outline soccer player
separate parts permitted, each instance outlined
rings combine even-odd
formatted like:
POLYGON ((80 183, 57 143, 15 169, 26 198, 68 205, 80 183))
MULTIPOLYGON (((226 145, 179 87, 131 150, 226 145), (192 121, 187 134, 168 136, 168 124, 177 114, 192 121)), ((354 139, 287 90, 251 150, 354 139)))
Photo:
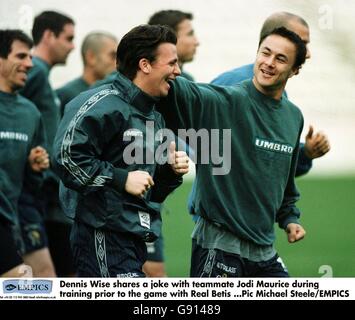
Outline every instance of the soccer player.
POLYGON ((91 32, 84 38, 81 48, 81 52, 84 68, 81 76, 73 80, 56 90, 56 92, 61 102, 61 107, 62 115, 64 112, 64 107, 66 104, 80 93, 88 89, 94 83, 105 78, 109 74, 116 70, 116 51, 118 42, 116 37, 109 33, 101 32, 91 32))
POLYGON ((160 205, 169 193, 182 183, 182 175, 188 172, 188 158, 185 152, 175 151, 174 144, 170 145, 169 163, 161 164, 157 163, 157 152, 162 146, 160 135, 152 142, 147 138, 164 127, 163 117, 154 110, 159 97, 167 95, 170 87, 169 80, 173 81, 181 73, 177 62, 176 43, 176 36, 168 27, 142 25, 131 30, 121 40, 117 50, 118 73, 113 83, 90 90, 78 96, 68 104, 56 137, 54 147, 54 166, 64 186, 61 191, 62 202, 68 213, 74 216, 75 220, 72 232, 72 247, 78 276, 95 277, 144 277, 142 267, 146 259, 147 250, 145 242, 155 240, 161 233, 160 205), (148 154, 153 155, 152 161, 148 161, 148 154))
POLYGON ((160 102, 159 110, 168 124, 177 134, 179 129, 230 129, 230 144, 223 142, 223 163, 215 166, 212 161, 202 163, 200 157, 210 151, 207 144, 202 144, 197 148, 191 145, 197 152, 197 164, 195 210, 200 217, 195 226, 193 234, 193 245, 191 263, 191 277, 218 277, 222 276, 235 277, 287 277, 288 273, 273 246, 275 238, 274 229, 275 220, 287 233, 289 242, 300 241, 306 233, 298 221, 300 213, 295 204, 299 197, 294 181, 299 145, 299 140, 303 125, 303 117, 300 110, 283 95, 284 89, 289 78, 297 74, 305 60, 307 50, 304 42, 294 33, 282 27, 269 32, 260 40, 254 68, 254 77, 235 87, 221 87, 208 84, 197 84, 178 77, 172 84, 167 98, 160 102))
MULTIPOLYGON (((56 275, 53 260, 59 276, 67 276, 75 272, 72 265, 69 242, 70 224, 67 223, 66 218, 59 205, 58 192, 58 179, 51 169, 47 171, 41 192, 34 194, 30 186, 25 182, 24 188, 19 201, 19 211, 25 244, 27 253, 32 253, 33 259, 27 261, 32 267, 35 276, 44 277, 52 277, 56 275), (49 245, 51 253, 47 250, 49 245)), ((60 115, 60 101, 49 83, 49 76, 53 66, 65 63, 69 54, 74 48, 74 21, 69 17, 56 11, 44 11, 35 17, 32 29, 32 34, 34 43, 33 60, 34 67, 30 71, 25 87, 19 93, 32 101, 41 113, 47 139, 47 150, 51 158, 53 140, 59 123, 60 115)))
POLYGON ((23 182, 25 176, 33 182, 38 183, 43 179, 40 172, 48 168, 49 164, 47 151, 38 145, 44 145, 45 140, 43 127, 40 115, 33 103, 19 95, 17 91, 25 85, 28 72, 32 66, 30 50, 33 44, 31 39, 20 30, 0 30, 0 149, 1 153, 0 160, 0 239, 0 275, 4 277, 19 277, 27 270, 22 262, 23 248, 22 238, 19 226, 18 211, 17 205, 23 182))

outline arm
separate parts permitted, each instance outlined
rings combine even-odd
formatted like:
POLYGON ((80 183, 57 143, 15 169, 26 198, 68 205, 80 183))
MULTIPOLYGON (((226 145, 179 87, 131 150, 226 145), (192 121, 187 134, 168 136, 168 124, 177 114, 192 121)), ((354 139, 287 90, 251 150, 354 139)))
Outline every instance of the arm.
POLYGON ((31 142, 30 149, 26 166, 25 170, 25 174, 24 183, 26 185, 31 189, 35 186, 39 189, 43 182, 44 177, 42 172, 49 167, 49 159, 47 151, 42 147, 46 145, 45 133, 41 116, 39 114, 37 124, 33 138, 31 142))
POLYGON ((175 142, 171 142, 169 149, 169 161, 164 165, 158 166, 154 179, 156 182, 152 190, 151 201, 162 203, 168 195, 181 185, 183 181, 182 176, 188 172, 189 166, 189 159, 187 155, 184 151, 176 151, 175 148, 176 147, 175 142))
POLYGON ((306 156, 305 149, 305 144, 301 143, 300 144, 299 153, 296 170, 295 176, 298 177, 308 173, 312 167, 312 159, 311 159, 306 156))
POLYGON ((291 168, 289 173, 288 180, 285 190, 282 204, 276 215, 276 220, 279 224, 280 228, 284 229, 288 234, 288 238, 289 242, 293 242, 299 240, 303 238, 305 233, 303 228, 299 224, 300 211, 295 204, 298 200, 300 196, 295 184, 295 173, 297 161, 299 150, 299 140, 302 128, 299 133, 298 142, 296 147, 293 153, 292 158, 291 168))
POLYGON ((300 150, 298 163, 297 164, 296 177, 303 175, 309 172, 312 166, 312 160, 324 156, 330 149, 330 145, 329 141, 327 137, 324 133, 320 132, 313 134, 313 126, 310 126, 306 138, 305 144, 302 144, 300 150))
POLYGON ((176 135, 179 129, 187 129, 191 128, 198 130, 201 128, 206 127, 206 119, 213 117, 213 113, 216 113, 219 107, 222 106, 229 105, 228 97, 227 88, 204 84, 191 82, 179 76, 175 81, 171 82, 171 87, 168 96, 160 101, 157 107, 158 110, 163 116, 168 128, 172 129, 176 135))
MULTIPOLYGON (((122 192, 125 188, 128 172, 127 170, 114 167, 112 163, 104 160, 103 152, 113 136, 119 131, 123 121, 121 113, 113 118, 108 119, 108 115, 91 115, 87 112, 83 114, 79 111, 72 120, 70 113, 66 114, 58 130, 54 145, 53 167, 65 186, 84 194, 94 192, 104 187, 110 187, 122 192)), ((103 106, 97 106, 96 108, 103 108, 103 106)))

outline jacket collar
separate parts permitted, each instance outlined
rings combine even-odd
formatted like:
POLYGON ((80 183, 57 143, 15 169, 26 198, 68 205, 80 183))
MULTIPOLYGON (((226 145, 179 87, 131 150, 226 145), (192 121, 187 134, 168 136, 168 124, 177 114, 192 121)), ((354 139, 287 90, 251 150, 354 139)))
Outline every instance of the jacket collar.
POLYGON ((117 74, 113 81, 113 85, 119 90, 121 98, 128 103, 132 105, 139 110, 144 113, 150 113, 153 109, 155 105, 160 99, 153 97, 149 95, 144 92, 139 88, 129 79, 119 72, 117 74))

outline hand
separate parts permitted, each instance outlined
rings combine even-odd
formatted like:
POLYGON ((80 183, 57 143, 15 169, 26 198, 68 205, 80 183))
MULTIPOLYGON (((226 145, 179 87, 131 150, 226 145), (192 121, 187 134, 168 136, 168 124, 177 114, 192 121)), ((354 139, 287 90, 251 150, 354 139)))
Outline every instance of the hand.
POLYGON ((314 126, 310 125, 309 130, 306 136, 305 147, 304 145, 305 154, 309 159, 313 159, 321 157, 327 153, 330 149, 330 146, 329 141, 326 135, 321 132, 317 132, 316 134, 313 134, 313 127, 314 126))
POLYGON ((294 223, 289 223, 287 226, 286 231, 289 243, 293 243, 302 239, 303 239, 306 233, 302 226, 298 224, 294 223))
POLYGON ((144 197, 144 195, 153 185, 154 187, 154 182, 152 178, 149 174, 149 173, 145 171, 141 171, 137 170, 138 171, 133 171, 129 172, 127 178, 125 186, 126 193, 127 192, 135 196, 142 197, 144 197))
POLYGON ((173 171, 178 175, 183 175, 189 172, 189 159, 185 151, 176 151, 176 145, 174 141, 170 143, 170 144, 168 152, 168 162, 171 166, 173 171))
POLYGON ((39 146, 36 147, 31 149, 30 153, 28 157, 28 160, 32 170, 36 172, 40 172, 45 170, 49 168, 49 157, 47 152, 43 147, 39 146))

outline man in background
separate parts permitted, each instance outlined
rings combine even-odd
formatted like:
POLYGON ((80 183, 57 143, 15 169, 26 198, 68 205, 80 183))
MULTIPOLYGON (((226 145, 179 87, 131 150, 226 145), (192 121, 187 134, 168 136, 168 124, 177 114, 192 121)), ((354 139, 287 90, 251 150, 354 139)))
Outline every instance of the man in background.
MULTIPOLYGON (((25 243, 27 253, 34 252, 36 253, 28 263, 32 266, 34 275, 42 277, 55 277, 55 271, 50 254, 48 250, 47 231, 49 242, 49 247, 59 276, 65 276, 74 272, 71 261, 71 255, 69 243, 70 226, 65 221, 66 219, 59 205, 58 192, 58 179, 51 169, 45 177, 45 181, 41 191, 35 195, 26 181, 19 203, 19 211, 25 243), (46 226, 44 228, 43 217, 44 216, 46 226)), ((19 93, 33 102, 41 113, 47 140, 47 150, 51 158, 53 141, 56 133, 60 117, 60 101, 49 83, 49 75, 53 66, 65 63, 69 54, 74 48, 74 21, 66 15, 53 11, 44 11, 35 17, 32 31, 32 35, 35 47, 33 53, 33 67, 30 72, 25 86, 19 93)))
MULTIPOLYGON (((43 126, 40 114, 32 102, 21 96, 17 93, 18 89, 22 88, 25 84, 29 70, 33 66, 30 51, 33 45, 32 41, 26 34, 19 30, 0 30, 0 153, 0 182, 1 186, 0 195, 0 276, 9 277, 32 276, 32 272, 23 264, 24 245, 20 229, 18 214, 18 201, 25 177, 32 182, 36 189, 35 183, 40 184, 43 178, 41 172, 49 167, 48 154, 43 147, 45 140, 43 126)), ((24 258, 26 262, 33 259, 36 253, 28 253, 24 258)))
POLYGON ((61 102, 61 112, 64 113, 64 107, 66 104, 80 93, 88 89, 95 82, 104 78, 109 74, 116 70, 116 53, 118 42, 116 37, 110 33, 102 32, 91 32, 84 38, 81 48, 81 54, 84 67, 83 72, 81 76, 73 80, 56 90, 56 92, 61 102))

